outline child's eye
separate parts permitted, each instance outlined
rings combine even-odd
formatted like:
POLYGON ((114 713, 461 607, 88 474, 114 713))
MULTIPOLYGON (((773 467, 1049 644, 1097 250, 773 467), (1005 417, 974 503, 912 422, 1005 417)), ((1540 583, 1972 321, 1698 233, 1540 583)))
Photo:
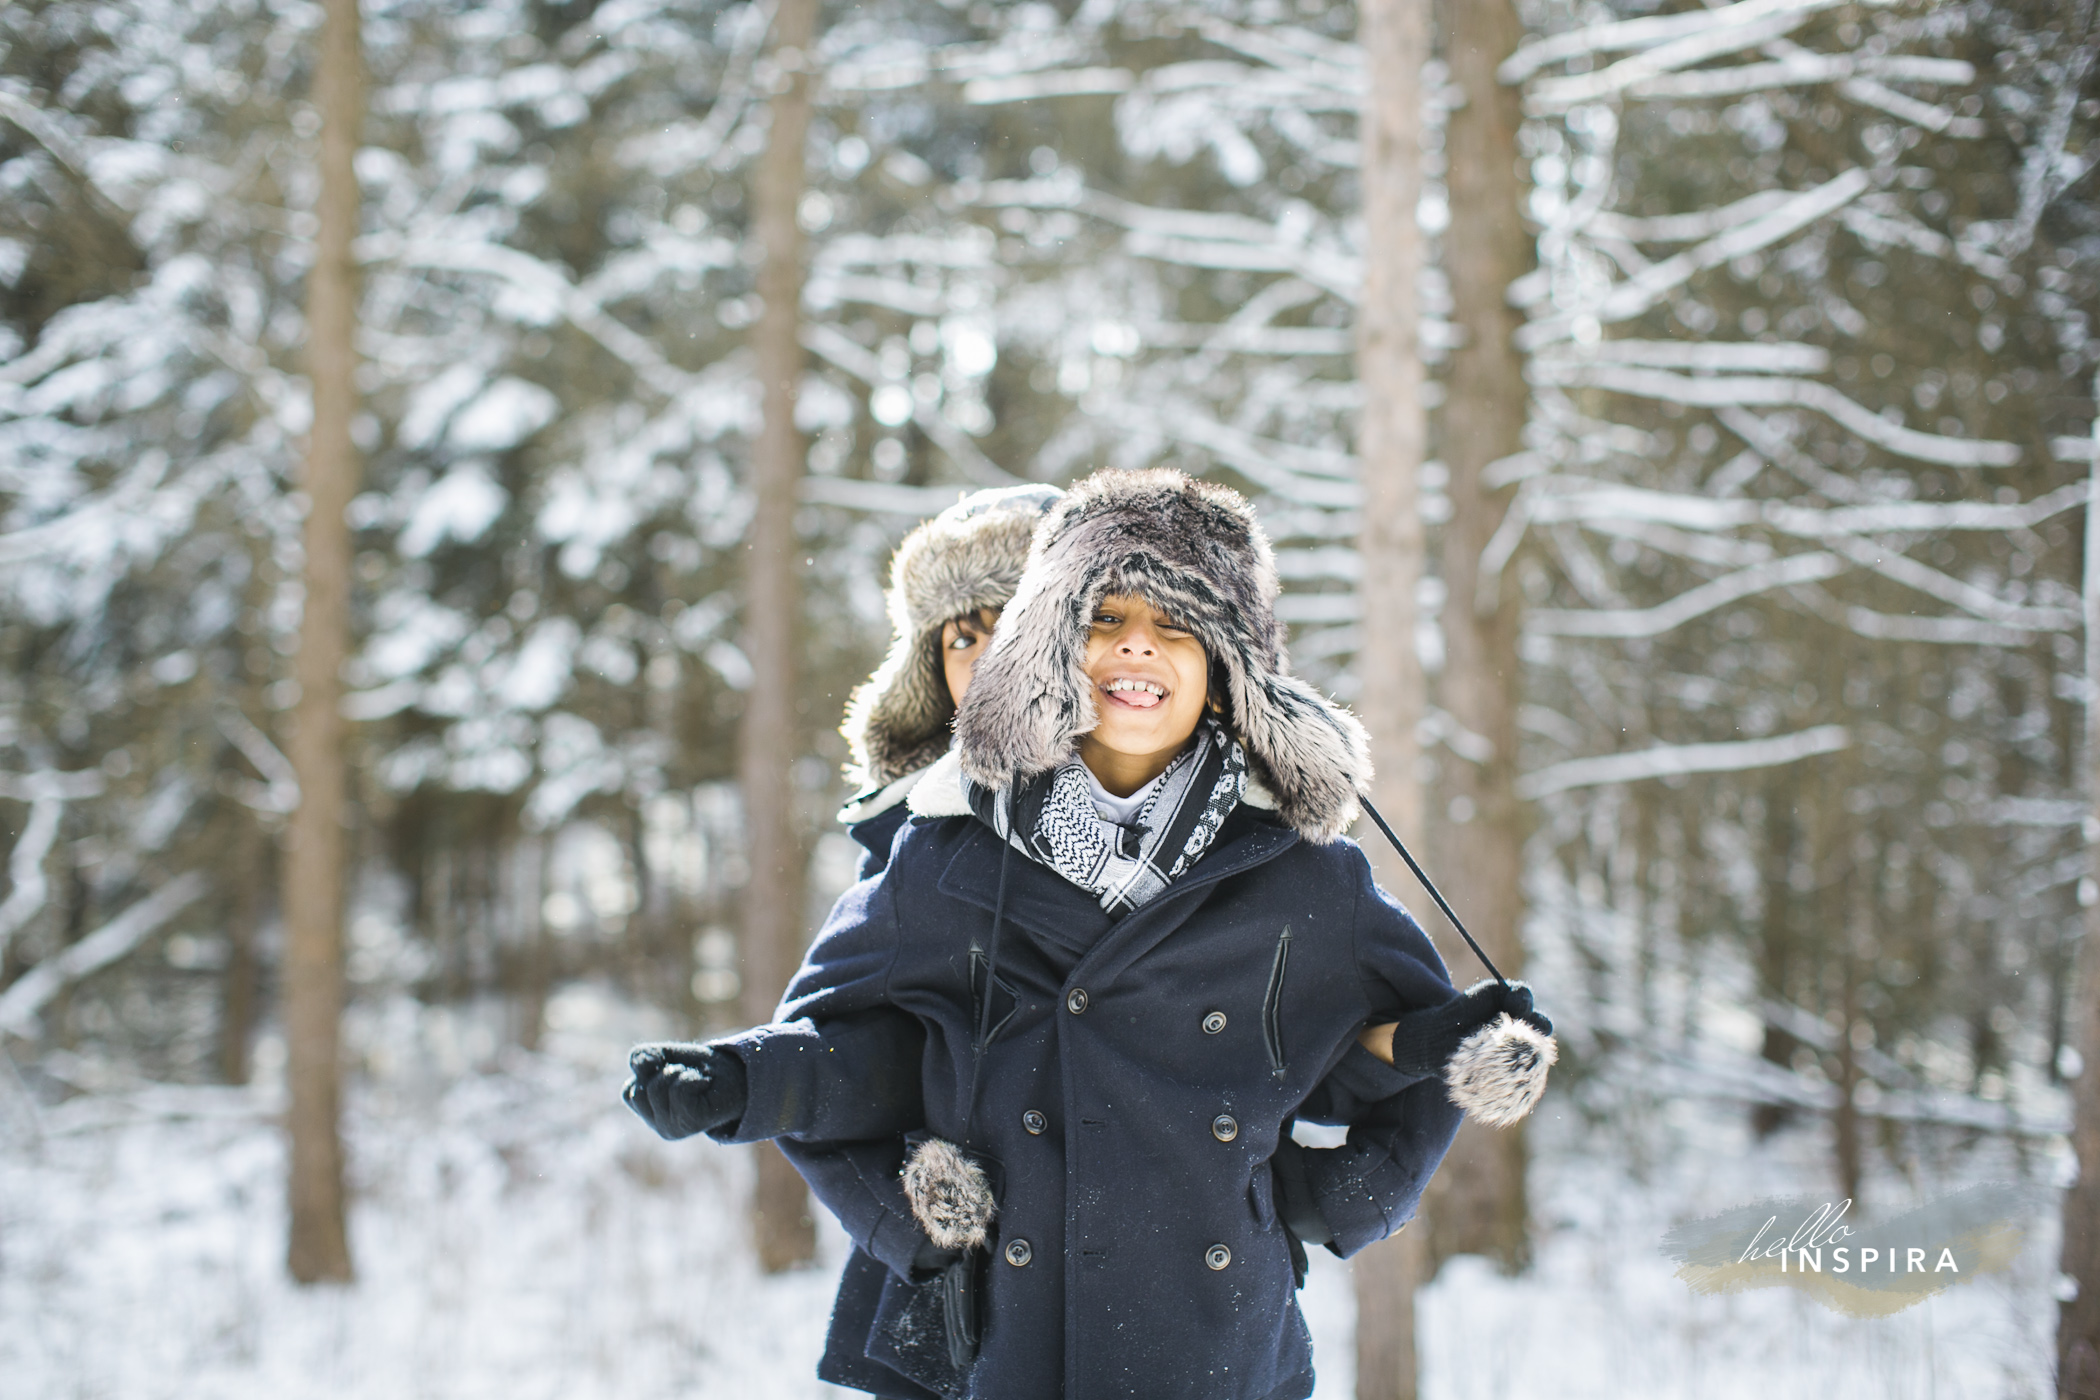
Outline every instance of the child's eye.
POLYGON ((950 644, 950 648, 956 650, 967 650, 976 645, 978 638, 972 634, 959 632, 950 644))

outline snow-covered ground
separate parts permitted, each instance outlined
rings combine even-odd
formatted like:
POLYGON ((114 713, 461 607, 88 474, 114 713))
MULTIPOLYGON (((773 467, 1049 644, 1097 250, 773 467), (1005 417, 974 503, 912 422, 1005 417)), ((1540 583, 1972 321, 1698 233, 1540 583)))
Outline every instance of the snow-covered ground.
MULTIPOLYGON (((352 1025, 360 1063, 348 1105, 356 1285, 297 1289, 282 1276, 281 1156, 272 1091, 116 1085, 38 1109, 0 1069, 0 1400, 299 1400, 303 1397, 684 1400, 840 1395, 812 1377, 845 1238, 826 1221, 816 1268, 768 1279, 756 1270, 742 1230, 745 1151, 656 1141, 615 1100, 625 1044, 667 1028, 579 988, 555 1004, 545 1052, 496 1051, 491 1023, 397 1003, 352 1025)), ((1815 1393, 1900 1397, 2044 1397, 2048 1392, 2055 1232, 2042 1219, 2012 1273, 1980 1278, 1887 1320, 1841 1318, 1789 1289, 1703 1298, 1678 1281, 1656 1242, 1672 1222, 1770 1196, 1823 1189, 1821 1144, 1806 1130, 1753 1144, 1737 1111, 1677 1104, 1625 1141, 1582 1132, 1548 1101, 1536 1130, 1537 1267, 1512 1280, 1477 1259, 1455 1260, 1420 1303, 1428 1397, 1755 1397, 1815 1393)), ((1352 1393, 1348 1266, 1319 1253, 1307 1292, 1325 1400, 1352 1393)), ((1910 1188, 1894 1176, 1873 1184, 1891 1204, 1910 1188)), ((59 1063, 76 1080, 94 1082, 93 1065, 59 1063)), ((1985 1157, 1963 1170, 2001 1176, 1985 1157)))

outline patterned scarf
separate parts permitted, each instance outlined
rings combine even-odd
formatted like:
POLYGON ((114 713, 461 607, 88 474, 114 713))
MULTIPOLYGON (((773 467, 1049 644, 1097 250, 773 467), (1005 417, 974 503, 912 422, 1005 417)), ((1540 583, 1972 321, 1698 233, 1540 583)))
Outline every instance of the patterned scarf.
POLYGON ((1172 761, 1132 823, 1125 827, 1102 817, 1093 805, 1087 771, 1076 754, 1064 764, 1006 790, 989 790, 964 778, 963 789, 971 811, 1025 855, 1094 894, 1112 916, 1119 917, 1153 900, 1201 857, 1245 792, 1247 759, 1241 745, 1208 716, 1200 722, 1191 743, 1172 761))

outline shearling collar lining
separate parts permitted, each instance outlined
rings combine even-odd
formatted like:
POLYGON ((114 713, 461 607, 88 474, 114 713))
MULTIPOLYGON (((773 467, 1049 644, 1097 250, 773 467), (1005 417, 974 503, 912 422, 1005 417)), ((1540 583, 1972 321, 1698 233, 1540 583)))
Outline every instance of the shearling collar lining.
POLYGON ((851 826, 879 815, 906 800, 916 784, 930 769, 922 766, 882 787, 858 795, 839 810, 837 818, 842 825, 851 826))

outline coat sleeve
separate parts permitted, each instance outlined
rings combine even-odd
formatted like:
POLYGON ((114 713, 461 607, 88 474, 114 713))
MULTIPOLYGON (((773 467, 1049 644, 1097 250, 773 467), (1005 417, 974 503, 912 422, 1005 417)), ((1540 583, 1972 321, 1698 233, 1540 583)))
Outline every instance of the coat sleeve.
POLYGON ((832 1212, 853 1242, 901 1278, 910 1278, 913 1258, 928 1238, 911 1213, 900 1179, 907 1150, 902 1135, 869 1142, 833 1142, 784 1137, 777 1141, 781 1151, 802 1176, 815 1197, 832 1212))
POLYGON ((864 1140, 898 1135, 920 1126, 923 1119, 920 1072, 924 1043, 924 1030, 914 1018, 894 1010, 875 1008, 818 1023, 807 1017, 769 1024, 711 1044, 737 1056, 746 1070, 747 1102, 740 1120, 709 1133, 718 1142, 739 1143, 766 1140, 792 1134, 830 1140, 864 1140))
POLYGON ((917 1019, 888 1005, 888 985, 899 941, 899 920, 886 874, 858 883, 841 896, 790 983, 772 1024, 732 1039, 731 1047, 746 1064, 751 1107, 723 1140, 740 1141, 772 1136, 822 1204, 834 1214, 855 1244, 901 1276, 909 1276, 913 1258, 925 1237, 906 1203, 899 1177, 905 1155, 903 1132, 921 1126, 920 1081, 925 1034, 917 1019))
MULTIPOLYGON (((1463 1113, 1447 1099, 1441 1078, 1412 1076, 1393 1070, 1360 1046, 1352 1046, 1309 1098, 1304 1116, 1349 1124, 1348 1140, 1338 1148, 1300 1151, 1308 1191, 1331 1235, 1328 1248, 1344 1258, 1397 1230, 1412 1217, 1426 1184, 1450 1147, 1463 1113)), ((1416 921, 1375 883, 1360 852, 1353 852, 1358 886, 1354 924, 1356 959, 1373 1023, 1447 1000, 1456 992, 1440 957, 1416 921)))

